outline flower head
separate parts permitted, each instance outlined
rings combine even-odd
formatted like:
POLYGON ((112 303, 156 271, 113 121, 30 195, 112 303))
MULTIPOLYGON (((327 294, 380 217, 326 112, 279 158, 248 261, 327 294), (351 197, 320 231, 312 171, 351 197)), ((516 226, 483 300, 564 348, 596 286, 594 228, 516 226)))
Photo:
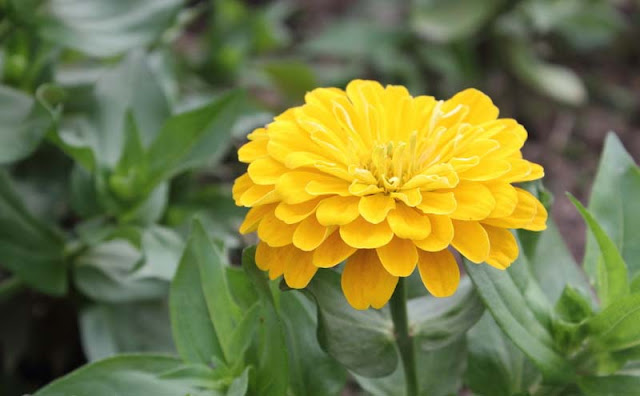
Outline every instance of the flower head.
POLYGON ((319 268, 332 267, 346 260, 342 278, 342 288, 349 303, 357 309, 380 308, 390 299, 399 278, 409 276, 417 266, 425 287, 435 296, 448 296, 455 292, 461 276, 450 246, 474 263, 485 262, 499 269, 506 269, 518 256, 518 244, 509 229, 543 230, 548 213, 535 196, 511 184, 542 178, 543 167, 523 159, 520 150, 527 137, 525 129, 513 119, 498 119, 498 110, 487 96, 474 89, 468 89, 443 102, 428 96, 412 97, 403 86, 383 86, 373 81, 354 80, 344 90, 333 88, 316 89, 306 95, 304 104, 286 111, 264 128, 258 128, 249 135, 249 142, 238 151, 239 160, 249 164, 247 172, 236 180, 233 191, 236 204, 251 208, 240 228, 241 233, 257 231, 259 240, 255 263, 273 279, 282 275, 291 288, 304 288, 319 268))

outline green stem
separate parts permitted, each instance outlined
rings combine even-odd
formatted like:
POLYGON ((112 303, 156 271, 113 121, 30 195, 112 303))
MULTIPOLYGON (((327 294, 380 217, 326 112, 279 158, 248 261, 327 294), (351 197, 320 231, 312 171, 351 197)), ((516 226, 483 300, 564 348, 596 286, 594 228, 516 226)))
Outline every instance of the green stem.
POLYGON ((397 345, 402 359, 405 376, 406 386, 406 396, 418 396, 418 386, 413 339, 409 333, 407 307, 407 292, 405 283, 405 279, 401 277, 391 298, 390 303, 391 314, 394 325, 397 345))

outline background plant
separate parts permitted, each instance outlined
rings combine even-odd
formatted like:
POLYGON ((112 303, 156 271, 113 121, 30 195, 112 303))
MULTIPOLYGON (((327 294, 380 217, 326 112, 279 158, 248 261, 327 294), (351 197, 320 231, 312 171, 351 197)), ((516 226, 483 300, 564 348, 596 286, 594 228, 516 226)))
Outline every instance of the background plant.
MULTIPOLYGON (((270 115, 300 101, 305 91, 319 85, 341 85, 355 77, 373 77, 385 83, 403 83, 413 91, 444 97, 468 85, 488 91, 504 113, 523 122, 531 134, 525 155, 546 165, 561 230, 574 230, 578 213, 560 193, 569 189, 584 201, 604 132, 615 127, 631 152, 637 156, 636 46, 628 39, 637 33, 638 4, 624 1, 480 1, 350 2, 346 6, 327 3, 209 1, 4 0, 0 2, 1 77, 0 98, 0 291, 0 395, 30 392, 86 362, 128 352, 168 353, 179 358, 141 356, 112 358, 84 368, 41 394, 104 372, 117 376, 136 367, 157 392, 266 392, 263 377, 278 377, 272 395, 287 389, 293 394, 338 394, 345 384, 375 394, 396 394, 403 377, 397 361, 390 319, 386 311, 354 313, 337 296, 335 274, 328 272, 312 283, 307 294, 280 291, 252 272, 251 260, 245 260, 246 273, 239 269, 241 240, 234 231, 243 214, 230 200, 229 183, 240 170, 232 150, 253 127, 268 122, 270 115), (205 296, 211 272, 225 273, 224 294, 205 296), (264 350, 263 337, 282 340, 280 347, 264 350), (278 324, 254 326, 262 318, 278 324), (202 225, 190 226, 195 215, 202 225), (312 365, 300 356, 314 356, 312 365), (381 359, 369 358, 372 349, 381 359)), ((590 217, 583 276, 554 226, 540 236, 519 234, 525 254, 506 274, 487 276, 488 269, 466 265, 470 280, 452 299, 436 300, 410 288, 410 315, 424 394, 449 394, 465 387, 477 394, 603 394, 602 389, 631 389, 637 369, 637 330, 633 315, 638 287, 636 234, 638 169, 615 137, 608 137, 589 202, 590 217)), ((562 232, 572 251, 581 256, 580 232, 562 232)))

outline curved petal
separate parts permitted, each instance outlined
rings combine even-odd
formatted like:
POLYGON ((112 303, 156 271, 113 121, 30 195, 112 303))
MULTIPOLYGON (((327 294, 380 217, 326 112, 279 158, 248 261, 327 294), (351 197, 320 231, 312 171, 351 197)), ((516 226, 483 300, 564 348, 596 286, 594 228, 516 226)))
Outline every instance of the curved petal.
POLYGON ((288 204, 284 202, 280 202, 275 209, 275 216, 279 219, 288 224, 294 224, 300 222, 309 216, 314 212, 321 201, 320 199, 313 200, 297 204, 288 204))
POLYGON ((285 257, 288 250, 286 247, 280 247, 276 248, 268 246, 265 242, 259 242, 256 249, 256 254, 255 261, 258 268, 264 271, 268 271, 269 278, 272 280, 276 279, 284 273, 284 262, 283 257, 285 257))
POLYGON ((259 224, 263 217, 268 213, 273 211, 276 206, 275 204, 269 204, 267 205, 262 205, 251 208, 246 215, 244 220, 239 228, 239 232, 244 235, 257 230, 259 224))
POLYGON ((416 240, 421 240, 427 238, 431 231, 431 223, 428 216, 415 209, 400 203, 398 203, 395 209, 389 212, 387 219, 390 226, 395 235, 401 238, 416 240))
POLYGON ((484 225, 484 228, 489 238, 490 246, 490 251, 489 256, 486 260, 487 264, 499 269, 506 269, 515 261, 519 254, 519 250, 517 242, 513 234, 507 229, 484 225))
POLYGON ((299 289, 306 287, 319 268, 312 264, 312 253, 303 251, 292 246, 288 246, 289 251, 284 262, 284 278, 288 286, 292 288, 299 289))
POLYGON ((353 247, 359 249, 373 249, 385 245, 390 242, 393 237, 393 232, 386 221, 378 224, 373 224, 368 222, 359 216, 356 220, 348 224, 340 226, 340 234, 344 242, 353 247))
POLYGON ((383 267, 376 254, 375 250, 359 250, 350 257, 347 261, 342 275, 341 282, 343 292, 350 305, 356 309, 363 310, 372 306, 377 309, 382 308, 388 301, 393 293, 397 284, 398 278, 388 273, 383 267))
POLYGON ((280 177, 289 170, 281 163, 270 157, 262 157, 249 164, 247 171, 247 173, 253 182, 259 185, 274 185, 280 177))
POLYGON ((429 252, 419 251, 419 257, 418 266, 420 275, 423 283, 429 292, 436 297, 447 297, 454 294, 458 286, 460 279, 460 271, 457 263, 452 253, 446 249, 438 252, 429 252))
POLYGON ((451 219, 463 220, 467 221, 484 219, 493 211, 496 206, 496 201, 489 189, 479 182, 460 182, 452 191, 455 197, 457 204, 456 210, 450 214, 451 219))
POLYGON ((457 203, 453 192, 422 192, 422 202, 416 207, 426 214, 450 214, 455 211, 457 207, 457 203))
POLYGON ((452 222, 450 218, 446 216, 429 215, 431 226, 431 232, 427 238, 420 240, 414 240, 414 242, 419 249, 433 252, 442 250, 448 247, 454 236, 454 230, 452 222))
POLYGON ((310 251, 320 246, 329 235, 329 229, 318 222, 315 216, 309 216, 297 225, 292 240, 294 245, 298 248, 305 251, 310 251))
POLYGON ((454 236, 451 245, 469 260, 475 263, 480 263, 484 261, 489 257, 490 247, 489 238, 486 231, 480 223, 473 221, 463 221, 453 220, 454 232, 454 236))
POLYGON ((385 269, 392 275, 400 277, 407 277, 414 271, 418 258, 417 248, 414 243, 410 240, 394 237, 389 243, 376 249, 377 255, 385 269))
POLYGON ((376 224, 380 223, 385 220, 387 213, 395 207, 395 200, 388 195, 384 194, 375 194, 361 197, 358 207, 360 215, 366 220, 371 223, 376 224))
POLYGON ((280 247, 291 244, 293 239, 293 235, 297 225, 289 225, 277 219, 273 213, 269 212, 262 219, 258 227, 258 237, 272 247, 280 247))
POLYGON ((472 88, 470 88, 458 93, 444 103, 441 110, 446 113, 453 110, 456 106, 463 106, 468 109, 465 116, 460 121, 471 124, 480 124, 486 122, 495 120, 498 117, 499 111, 490 98, 480 91, 472 88))
POLYGON ((359 215, 358 205, 360 198, 356 197, 347 197, 335 196, 329 198, 323 199, 318 206, 316 212, 316 216, 320 224, 325 226, 338 225, 343 225, 353 222, 359 215))
POLYGON ((318 267, 325 268, 330 268, 340 263, 345 260, 354 253, 356 249, 346 244, 342 239, 339 232, 336 230, 319 246, 313 251, 313 264, 318 267))

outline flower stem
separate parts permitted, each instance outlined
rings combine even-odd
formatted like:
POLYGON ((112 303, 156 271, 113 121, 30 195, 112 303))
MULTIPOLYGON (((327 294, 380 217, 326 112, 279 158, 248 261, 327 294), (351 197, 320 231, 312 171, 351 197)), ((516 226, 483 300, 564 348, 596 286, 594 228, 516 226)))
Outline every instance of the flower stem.
POLYGON ((418 396, 418 387, 413 340, 409 333, 407 307, 407 292, 404 278, 400 277, 398 283, 390 301, 391 314, 394 325, 397 345, 402 359, 405 376, 406 386, 406 396, 418 396))

